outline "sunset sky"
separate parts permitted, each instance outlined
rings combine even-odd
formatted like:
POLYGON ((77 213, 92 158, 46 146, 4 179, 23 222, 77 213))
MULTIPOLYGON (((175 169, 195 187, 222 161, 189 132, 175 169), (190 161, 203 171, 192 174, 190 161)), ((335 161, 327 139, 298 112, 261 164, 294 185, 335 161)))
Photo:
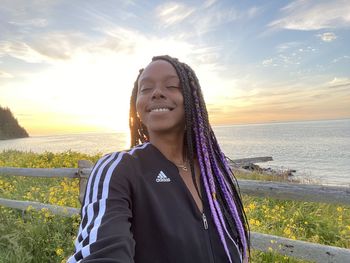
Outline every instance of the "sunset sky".
POLYGON ((0 105, 11 109, 15 116, 31 135, 102 131, 123 131, 127 129, 130 92, 139 69, 147 65, 154 55, 169 54, 192 66, 196 72, 203 89, 212 125, 322 119, 350 118, 350 1, 310 1, 306 0, 294 1, 184 1, 180 2, 109 0, 100 1, 42 0, 1 0, 0 9, 0 105))

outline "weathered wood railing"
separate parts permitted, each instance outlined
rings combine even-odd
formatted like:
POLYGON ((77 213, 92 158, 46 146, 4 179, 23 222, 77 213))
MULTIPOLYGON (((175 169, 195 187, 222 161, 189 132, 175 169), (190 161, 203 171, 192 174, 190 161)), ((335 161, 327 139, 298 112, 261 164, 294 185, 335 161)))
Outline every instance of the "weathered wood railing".
MULTIPOLYGON (((253 196, 274 198, 286 200, 294 200, 342 204, 350 206, 350 187, 343 187, 312 185, 295 184, 250 180, 238 180, 241 192, 253 196)), ((350 249, 329 246, 264 234, 251 232, 253 250, 267 251, 271 248, 278 253, 285 255, 317 262, 349 262, 350 256, 350 249)), ((82 201, 86 185, 87 179, 91 171, 92 163, 86 160, 78 161, 78 168, 22 168, 0 167, 0 175, 11 176, 54 177, 80 178, 80 193, 79 200, 82 201)), ((0 205, 18 209, 25 210, 30 206, 34 209, 41 210, 43 207, 49 209, 52 213, 67 216, 79 214, 80 209, 76 208, 44 204, 36 202, 12 200, 0 198, 0 205)), ((248 159, 240 159, 245 161, 248 159)))

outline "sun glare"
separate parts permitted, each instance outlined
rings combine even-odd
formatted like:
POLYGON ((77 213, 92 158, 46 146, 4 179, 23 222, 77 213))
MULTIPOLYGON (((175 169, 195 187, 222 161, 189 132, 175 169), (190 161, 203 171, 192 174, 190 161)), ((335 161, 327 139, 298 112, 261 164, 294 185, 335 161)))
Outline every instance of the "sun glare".
MULTIPOLYGON (((118 131, 124 132, 128 131, 128 116, 131 91, 140 68, 145 67, 154 55, 170 54, 181 59, 187 59, 189 64, 196 64, 191 61, 192 46, 184 42, 171 39, 147 39, 142 36, 133 35, 128 37, 137 39, 138 46, 131 52, 123 50, 119 51, 94 47, 90 49, 86 47, 75 52, 69 60, 54 61, 50 67, 42 72, 26 75, 26 80, 14 89, 21 94, 16 100, 16 112, 28 112, 25 117, 20 117, 22 124, 32 133, 52 133, 56 130, 57 132, 118 131)), ((214 75, 212 80, 206 76, 205 83, 218 83, 218 77, 214 75)), ((204 65, 193 66, 201 72, 205 71, 204 65)), ((212 99, 214 94, 211 86, 205 93, 209 94, 212 99)), ((214 91, 218 91, 216 86, 214 91)))

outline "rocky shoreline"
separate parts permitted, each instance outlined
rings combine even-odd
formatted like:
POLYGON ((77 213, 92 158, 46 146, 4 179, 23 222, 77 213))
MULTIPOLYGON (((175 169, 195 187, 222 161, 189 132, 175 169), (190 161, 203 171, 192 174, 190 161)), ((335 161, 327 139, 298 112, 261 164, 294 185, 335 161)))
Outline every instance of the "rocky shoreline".
POLYGON ((273 157, 253 157, 255 158, 251 158, 237 159, 233 160, 229 158, 227 158, 232 169, 235 171, 246 173, 251 173, 256 172, 263 175, 267 175, 280 177, 289 178, 294 176, 296 172, 296 170, 292 169, 275 169, 270 167, 264 168, 255 163, 260 163, 264 162, 273 161, 273 157))

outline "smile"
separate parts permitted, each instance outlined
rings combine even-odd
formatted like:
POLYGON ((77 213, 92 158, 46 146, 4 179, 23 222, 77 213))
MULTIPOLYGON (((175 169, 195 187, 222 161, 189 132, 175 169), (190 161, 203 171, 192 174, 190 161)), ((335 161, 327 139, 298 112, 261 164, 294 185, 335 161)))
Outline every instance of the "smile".
POLYGON ((170 109, 166 108, 160 108, 158 109, 154 109, 150 111, 152 112, 163 112, 170 111, 170 109))
POLYGON ((149 112, 166 112, 171 111, 174 109, 166 106, 152 106, 154 107, 150 107, 149 112))

